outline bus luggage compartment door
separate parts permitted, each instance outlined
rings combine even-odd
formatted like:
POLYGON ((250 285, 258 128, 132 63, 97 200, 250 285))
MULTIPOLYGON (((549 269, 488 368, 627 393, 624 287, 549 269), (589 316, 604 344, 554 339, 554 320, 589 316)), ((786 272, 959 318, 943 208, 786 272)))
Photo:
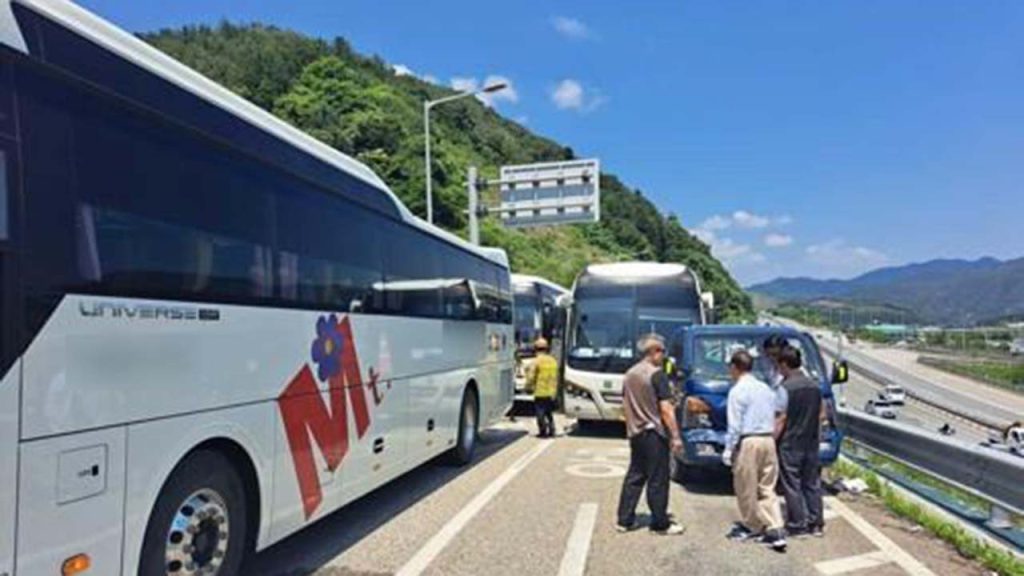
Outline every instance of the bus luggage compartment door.
POLYGON ((0 576, 13 574, 17 495, 16 488, 18 437, 18 417, 20 405, 19 393, 20 369, 20 362, 16 362, 0 382, 0 576))

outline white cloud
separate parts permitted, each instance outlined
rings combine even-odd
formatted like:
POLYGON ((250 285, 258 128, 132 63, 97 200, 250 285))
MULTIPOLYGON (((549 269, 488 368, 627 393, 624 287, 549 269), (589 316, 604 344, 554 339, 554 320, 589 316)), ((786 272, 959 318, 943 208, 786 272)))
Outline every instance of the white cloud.
POLYGON ((524 125, 528 124, 529 119, 528 116, 524 115, 519 115, 514 118, 514 121, 519 124, 524 125))
POLYGON ((745 228, 763 228, 768 226, 771 222, 769 218, 762 216, 743 210, 738 210, 732 214, 733 221, 738 227, 745 228))
POLYGON ((412 69, 402 64, 395 64, 391 66, 393 71, 396 76, 416 76, 412 69))
POLYGON ((426 75, 425 75, 421 78, 422 80, 431 84, 438 85, 439 83, 439 79, 435 76, 428 74, 426 75))
POLYGON ((774 224, 777 226, 787 226, 793 222, 793 218, 789 215, 782 215, 774 219, 774 224))
POLYGON ((603 105, 608 100, 598 92, 586 89, 579 81, 571 78, 566 78, 553 87, 550 93, 551 100, 559 110, 574 110, 581 113, 588 113, 603 105))
POLYGON ((578 81, 571 79, 565 79, 559 83, 551 93, 551 98, 555 105, 560 109, 581 109, 583 105, 584 91, 582 86, 578 81))
POLYGON ((575 18, 560 16, 551 18, 551 24, 558 33, 567 38, 575 40, 582 40, 592 37, 592 32, 586 24, 575 18))
POLYGON ((731 225, 731 221, 729 218, 718 215, 713 215, 705 220, 699 225, 698 229, 709 230, 721 230, 728 229, 731 225))
POLYGON ((487 76, 482 83, 476 77, 452 77, 450 81, 450 86, 457 91, 476 91, 483 87, 501 83, 507 84, 505 88, 499 91, 492 93, 485 93, 477 94, 476 98, 488 107, 493 106, 498 102, 502 102, 517 103, 519 99, 518 93, 511 80, 504 76, 491 74, 487 76))
POLYGON ((792 236, 784 234, 770 233, 765 235, 763 239, 765 246, 775 248, 785 247, 793 244, 794 240, 792 236))
POLYGON ((887 255, 877 250, 858 245, 850 245, 844 239, 838 238, 822 243, 809 246, 805 249, 806 262, 813 268, 807 271, 807 275, 818 277, 844 277, 853 276, 887 264, 890 260, 887 255))

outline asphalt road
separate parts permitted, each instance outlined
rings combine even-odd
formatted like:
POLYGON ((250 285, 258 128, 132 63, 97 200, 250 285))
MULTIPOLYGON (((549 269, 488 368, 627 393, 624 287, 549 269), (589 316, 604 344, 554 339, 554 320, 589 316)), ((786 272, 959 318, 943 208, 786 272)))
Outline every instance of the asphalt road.
MULTIPOLYGON (((935 432, 946 422, 956 430, 955 438, 972 443, 980 443, 988 438, 989 430, 972 422, 959 418, 956 415, 910 398, 903 406, 898 408, 897 421, 935 432)), ((855 373, 851 373, 849 382, 836 391, 840 398, 845 398, 847 409, 863 411, 868 400, 878 397, 884 386, 855 373)))
MULTIPOLYGON (((994 428, 999 428, 1024 417, 1024 396, 918 364, 914 353, 892 349, 876 348, 869 345, 844 343, 843 354, 851 364, 862 367, 901 385, 910 392, 917 395, 931 404, 939 406, 953 413, 965 414, 988 424, 994 428)), ((773 318, 772 320, 813 332, 824 352, 834 355, 838 352, 838 342, 831 331, 819 329, 808 329, 788 319, 773 318)))
POLYGON ((431 463, 380 489, 295 536, 259 554, 245 573, 266 576, 313 574, 321 576, 399 574, 403 575, 510 575, 733 574, 737 575, 890 574, 977 574, 981 572, 940 543, 915 532, 864 501, 842 503, 830 499, 826 538, 793 541, 787 554, 778 554, 754 543, 730 543, 723 536, 737 516, 728 477, 714 476, 688 486, 672 486, 671 510, 689 528, 684 536, 658 536, 643 530, 621 535, 614 530, 615 508, 629 453, 621 425, 545 440, 533 437, 533 423, 527 418, 482 433, 483 443, 474 466, 452 469, 431 463))

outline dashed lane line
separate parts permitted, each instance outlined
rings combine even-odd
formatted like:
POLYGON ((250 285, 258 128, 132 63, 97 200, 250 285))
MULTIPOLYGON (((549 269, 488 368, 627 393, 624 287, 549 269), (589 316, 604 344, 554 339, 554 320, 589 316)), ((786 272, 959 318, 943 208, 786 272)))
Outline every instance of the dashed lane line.
MULTIPOLYGON (((910 576, 936 576, 933 572, 915 558, 905 551, 880 531, 838 499, 829 497, 828 502, 829 507, 837 513, 866 538, 874 544, 879 550, 874 553, 879 558, 884 558, 898 565, 910 576)), ((824 574, 829 574, 823 571, 823 564, 825 569, 843 566, 842 561, 852 562, 864 560, 857 556, 849 558, 820 562, 815 565, 816 569, 824 574)), ((838 574, 843 572, 832 572, 832 574, 838 574)))
POLYGON ((516 461, 460 510, 397 572, 395 576, 419 576, 460 532, 496 495, 533 461, 553 444, 549 441, 542 441, 516 461))
POLYGON ((582 503, 579 509, 561 563, 558 576, 580 576, 584 575, 591 540, 597 517, 598 503, 582 503))

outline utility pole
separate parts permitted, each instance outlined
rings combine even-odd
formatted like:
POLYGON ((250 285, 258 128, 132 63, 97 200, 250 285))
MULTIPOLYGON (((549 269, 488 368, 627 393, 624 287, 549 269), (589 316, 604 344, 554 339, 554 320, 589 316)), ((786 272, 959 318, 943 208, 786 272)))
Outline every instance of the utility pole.
POLYGON ((477 187, 477 168, 473 166, 468 167, 467 182, 469 221, 469 239, 472 244, 479 245, 479 193, 477 187))

